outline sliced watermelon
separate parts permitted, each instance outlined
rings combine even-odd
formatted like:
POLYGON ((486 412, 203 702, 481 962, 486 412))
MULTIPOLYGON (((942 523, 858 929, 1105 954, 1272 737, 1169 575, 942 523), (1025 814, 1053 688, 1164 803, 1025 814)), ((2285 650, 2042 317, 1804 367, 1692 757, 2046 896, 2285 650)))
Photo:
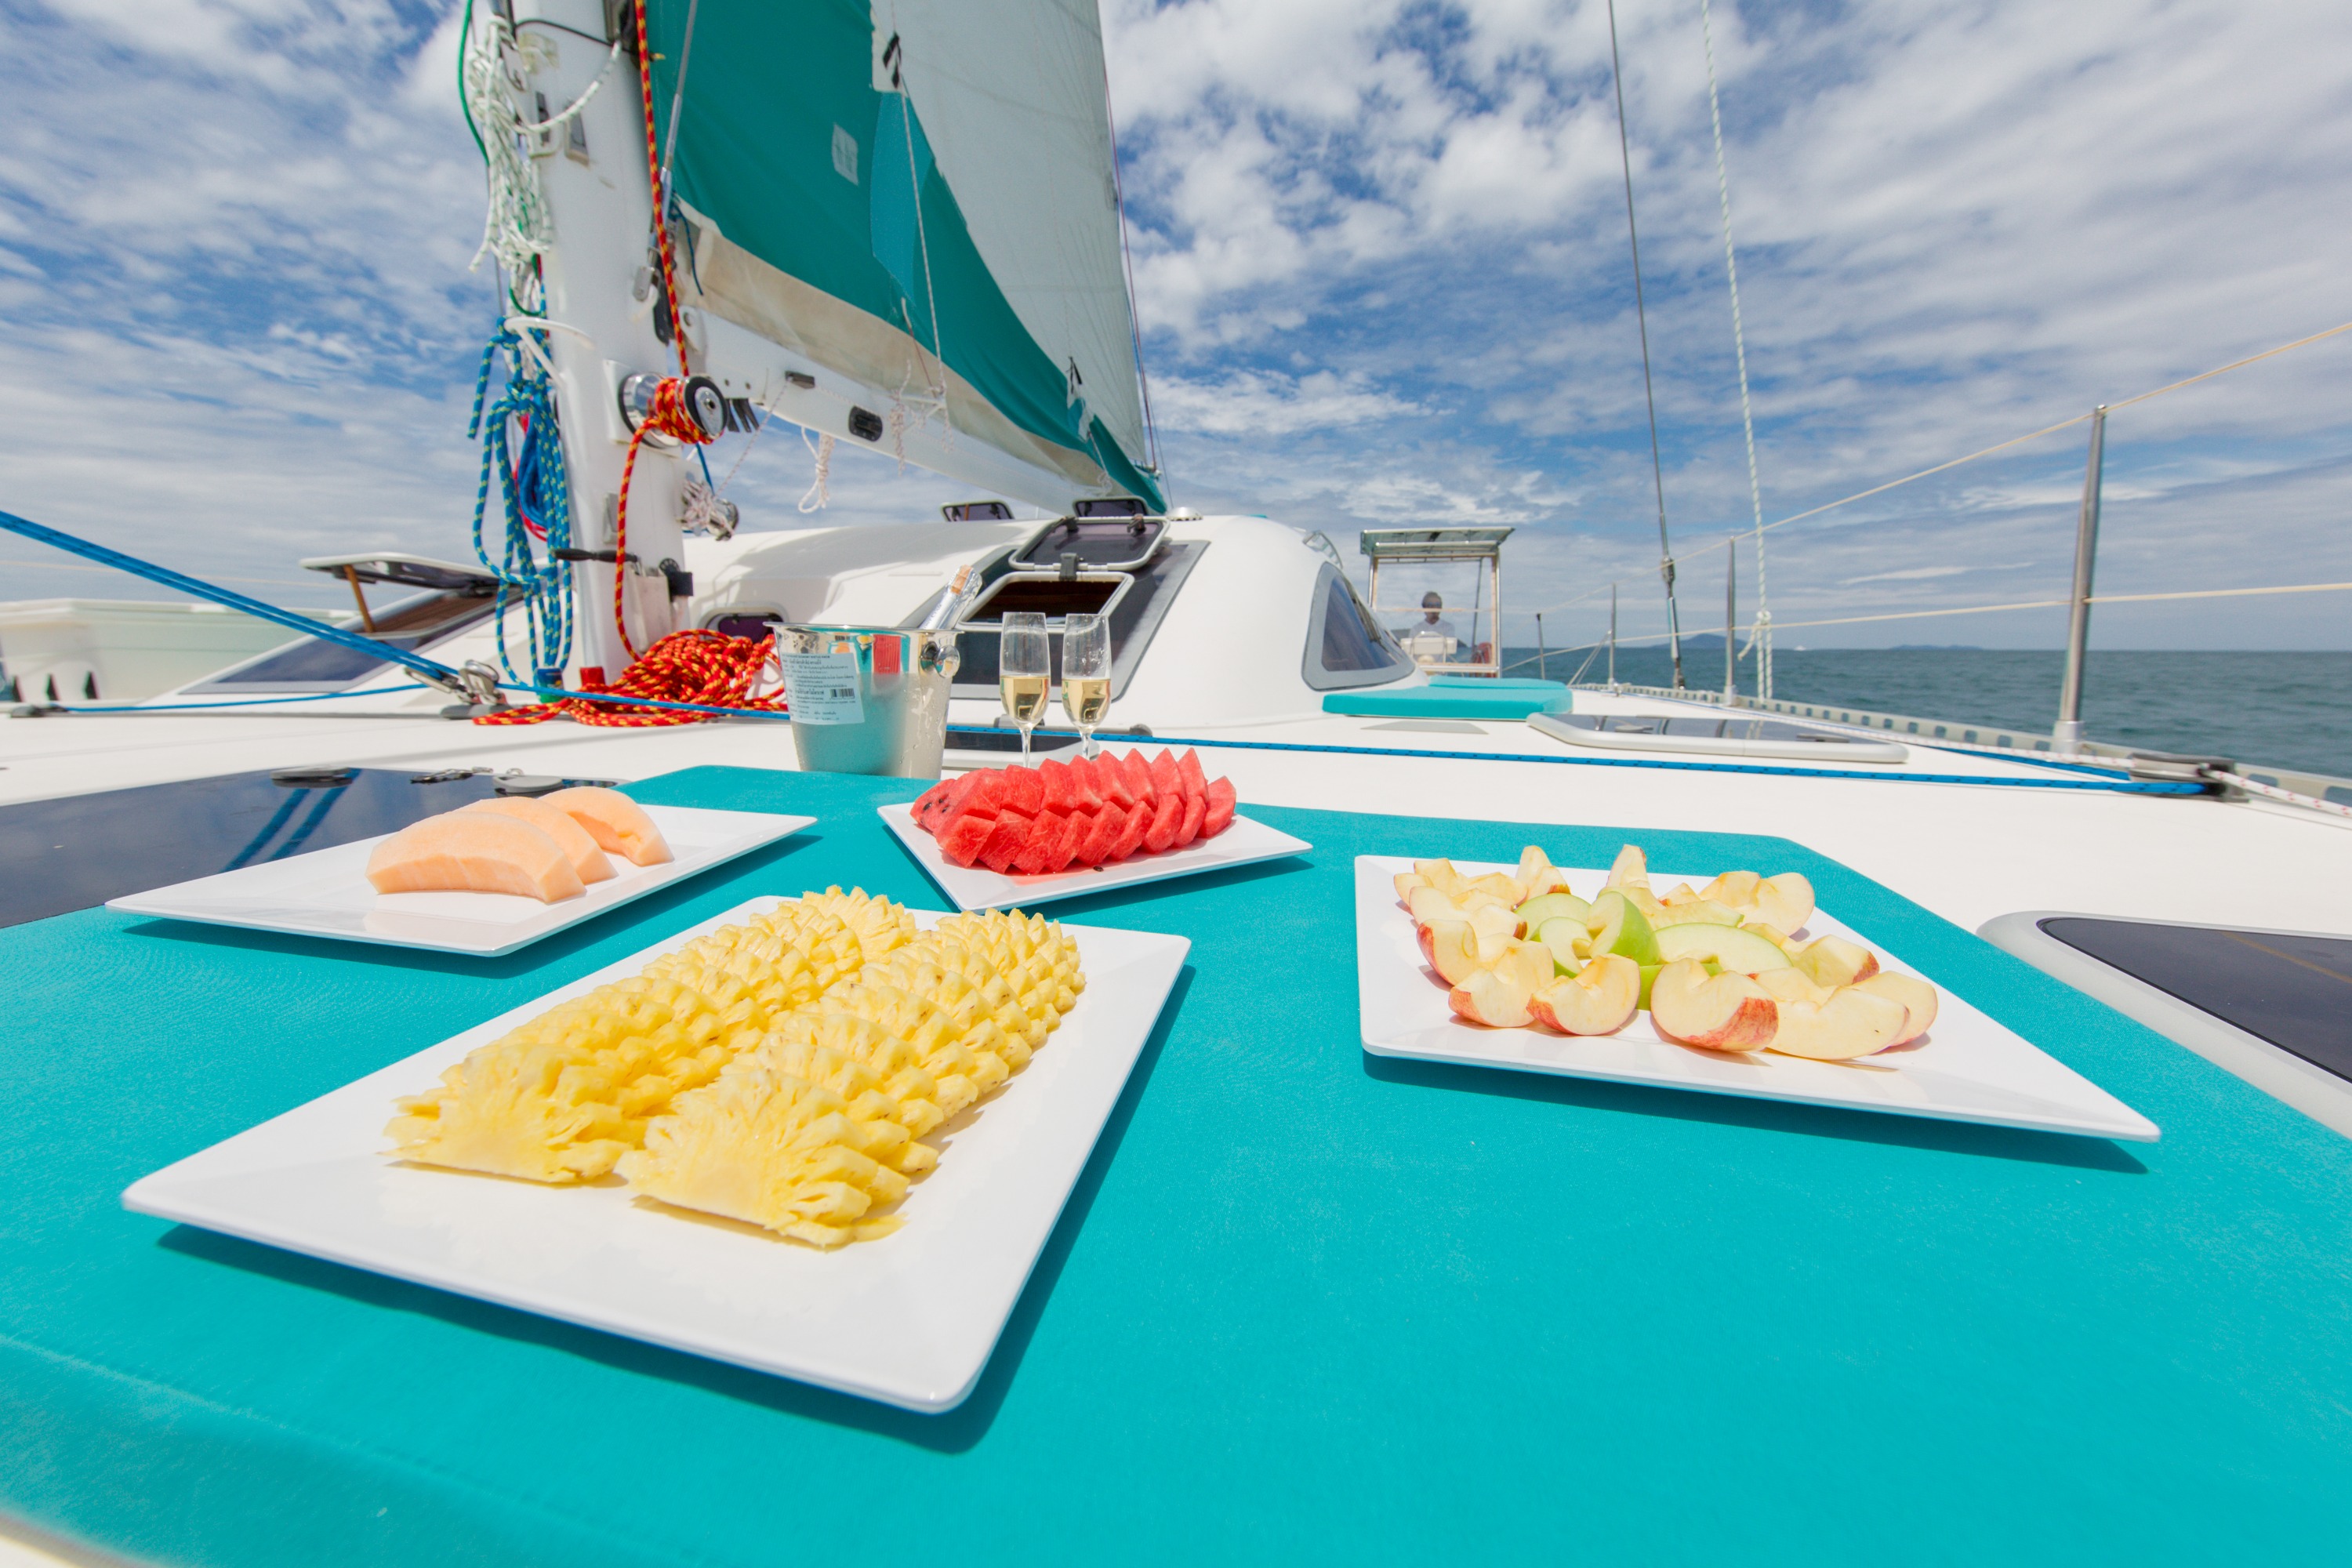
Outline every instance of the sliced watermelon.
POLYGON ((952 812, 969 812, 975 815, 993 816, 1007 805, 1006 784, 1002 770, 982 770, 964 775, 968 782, 964 790, 956 799, 952 812))
POLYGON ((1188 846, 1199 837, 1203 825, 1206 809, 1206 796, 1188 793, 1183 797, 1183 811, 1172 847, 1181 848, 1188 846))
POLYGON ((927 825, 931 816, 952 790, 956 781, 943 779, 926 790, 911 805, 911 816, 918 824, 927 825))
POLYGON ((1070 767, 1059 760, 1045 759, 1036 767, 1044 787, 1044 805, 1046 810, 1066 814, 1077 808, 1078 803, 1070 767))
MULTIPOLYGON (((954 816, 960 804, 971 793, 980 775, 976 773, 968 773, 942 781, 916 803, 913 814, 917 822, 936 833, 954 816)), ((982 815, 992 816, 993 811, 982 815)))
POLYGON ((1138 748, 1126 753, 1121 765, 1132 801, 1136 806, 1149 808, 1156 805, 1156 794, 1149 763, 1142 752, 1138 748))
POLYGON ((1082 758, 1074 760, 1067 765, 1076 808, 1089 814, 1099 812, 1105 802, 1096 777, 1094 763, 1082 758))
POLYGON ((1132 857, 1139 851, 1144 838, 1153 820, 1154 813, 1149 806, 1139 805, 1126 814, 1126 819, 1103 864, 1113 864, 1132 857))
POLYGON ((1181 777, 1172 753, 1164 748, 1150 763, 1150 774, 1153 787, 1155 808, 1160 799, 1171 796, 1181 796, 1183 792, 1181 777))
POLYGON ((1079 851, 1096 828, 1096 820, 1092 814, 1080 811, 1070 814, 1051 860, 1051 869, 1059 872, 1078 864, 1079 851))
POLYGON ((992 827, 979 854, 979 863, 990 870, 1007 874, 1031 837, 1032 819, 1016 812, 1005 811, 993 819, 992 827))
POLYGON ((1202 837, 1212 837, 1224 831, 1233 820, 1237 802, 1236 791, 1229 778, 1221 777, 1208 782, 1206 788, 1207 807, 1201 831, 1202 837))
POLYGON ((1164 852, 1173 846, 1183 817, 1185 804, 1181 789, 1162 795, 1155 806, 1151 824, 1143 839, 1144 848, 1154 853, 1164 852))
POLYGON ((1092 763, 1093 778, 1098 794, 1106 804, 1118 807, 1123 814, 1137 803, 1129 788, 1122 761, 1117 756, 1106 752, 1092 763))
POLYGON ((1079 846, 1076 858, 1077 864, 1089 868, 1102 865, 1124 829, 1128 814, 1117 806, 1108 804, 1093 816, 1091 830, 1079 846))
POLYGON ((1005 768, 1002 773, 1004 806, 1032 817, 1045 809, 1044 780, 1035 769, 1016 765, 1005 768))
POLYGON ((1041 814, 1032 822, 1026 840, 1013 863, 1013 874, 1025 876, 1044 874, 1060 868, 1054 860, 1067 823, 1067 817, 1048 809, 1041 814))
POLYGON ((953 865, 970 867, 979 863, 980 856, 996 830, 997 819, 967 815, 956 818, 949 827, 938 836, 941 854, 953 865))
POLYGON ((1202 765, 1195 751, 1189 749, 1177 761, 1177 768, 1186 794, 1190 796, 1205 797, 1206 781, 1202 765))

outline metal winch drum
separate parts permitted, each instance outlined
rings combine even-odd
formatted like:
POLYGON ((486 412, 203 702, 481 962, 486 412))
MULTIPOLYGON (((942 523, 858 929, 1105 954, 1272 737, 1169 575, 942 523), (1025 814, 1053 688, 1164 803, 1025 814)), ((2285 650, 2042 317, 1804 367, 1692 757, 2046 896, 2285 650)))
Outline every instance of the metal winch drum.
POLYGON ((951 679, 959 663, 954 628, 914 629, 821 626, 778 626, 774 631, 799 764, 802 770, 929 779, 940 777, 951 679))

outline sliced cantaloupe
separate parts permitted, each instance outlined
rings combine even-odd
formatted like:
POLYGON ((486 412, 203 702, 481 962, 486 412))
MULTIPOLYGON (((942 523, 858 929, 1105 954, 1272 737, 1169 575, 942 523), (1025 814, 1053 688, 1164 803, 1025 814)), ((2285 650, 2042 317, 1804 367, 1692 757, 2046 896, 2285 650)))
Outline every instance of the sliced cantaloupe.
POLYGON ((564 848, 547 832, 513 816, 458 810, 416 823, 380 842, 371 856, 366 875, 379 893, 447 890, 506 893, 552 902, 584 895, 585 888, 564 848))
POLYGON ((614 790, 594 786, 573 786, 540 797, 544 804, 572 815, 604 851, 619 854, 640 867, 668 862, 674 858, 659 828, 637 803, 614 790))
POLYGON ((459 810, 504 815, 523 820, 549 834, 564 849, 583 884, 610 879, 616 873, 599 845, 570 813, 534 798, 503 796, 469 803, 459 810))

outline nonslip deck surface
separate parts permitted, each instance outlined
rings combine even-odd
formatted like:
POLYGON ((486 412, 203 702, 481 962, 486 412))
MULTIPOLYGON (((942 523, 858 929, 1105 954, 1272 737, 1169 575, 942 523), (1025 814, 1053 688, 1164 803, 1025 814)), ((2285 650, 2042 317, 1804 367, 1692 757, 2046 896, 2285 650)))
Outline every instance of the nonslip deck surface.
POLYGON ((470 961, 80 913, 1 931, 0 1511, 143 1560, 233 1564, 776 1564, 928 1550, 965 1561, 1701 1559, 1732 1562, 2333 1560, 2352 1520, 2352 1143, 1836 864, 1776 840, 1643 833, 1654 861, 1806 871, 1828 903, 2164 1127, 2160 1144, 2135 1145, 1368 1058, 1358 1043, 1350 867, 1359 853, 1510 859, 1531 838, 1562 864, 1606 864, 1624 833, 1249 808, 1316 846, 1307 857, 1058 906, 1061 919, 1187 935, 1192 961, 975 1395, 948 1416, 919 1416, 126 1213, 117 1195, 134 1178, 754 894, 850 883, 919 904, 929 885, 874 815, 916 784, 708 768, 640 785, 646 801, 814 814, 818 825, 772 849, 505 960, 470 961))

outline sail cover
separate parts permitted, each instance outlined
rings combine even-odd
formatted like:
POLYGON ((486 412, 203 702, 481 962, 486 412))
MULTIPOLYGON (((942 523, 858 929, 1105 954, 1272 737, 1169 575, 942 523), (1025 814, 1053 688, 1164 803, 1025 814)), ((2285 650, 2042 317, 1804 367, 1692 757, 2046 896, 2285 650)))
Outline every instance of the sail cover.
POLYGON ((1164 504, 1149 471, 1122 254, 1100 34, 1095 0, 648 0, 657 132, 669 136, 672 98, 678 100, 672 188, 688 243, 680 258, 680 298, 891 396, 895 419, 944 421, 957 439, 977 439, 1067 479, 1075 491, 1120 491, 1164 504))

